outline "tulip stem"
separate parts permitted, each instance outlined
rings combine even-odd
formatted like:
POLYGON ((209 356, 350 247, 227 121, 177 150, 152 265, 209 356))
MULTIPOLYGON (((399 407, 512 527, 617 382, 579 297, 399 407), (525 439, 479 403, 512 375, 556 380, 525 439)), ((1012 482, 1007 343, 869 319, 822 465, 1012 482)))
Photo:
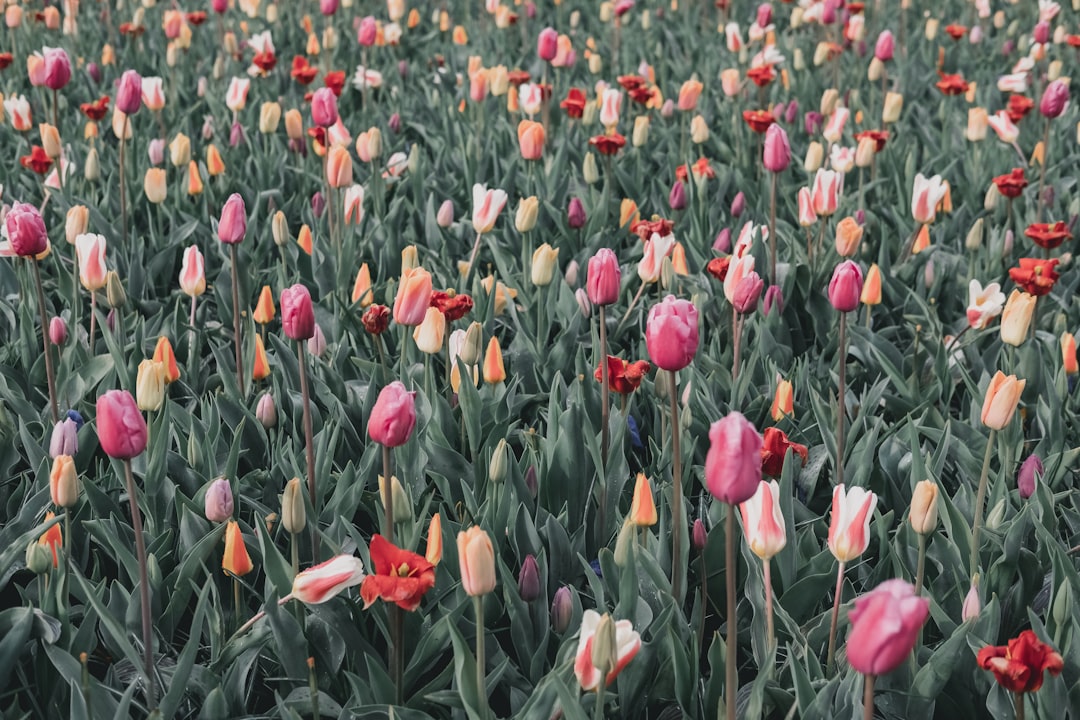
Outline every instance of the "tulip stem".
POLYGON ((33 271, 37 296, 40 318, 45 363, 52 421, 55 425, 59 420, 55 383, 55 378, 51 354, 49 345, 48 324, 47 314, 45 308, 45 301, 41 279, 39 261, 35 258, 30 258, 33 271))
POLYGON ((864 687, 863 716, 864 720, 873 720, 874 714, 874 688, 876 676, 869 674, 865 676, 864 687))
POLYGON ((389 542, 393 543, 394 527, 393 519, 394 515, 391 468, 391 451, 389 446, 383 444, 382 449, 383 472, 384 484, 382 489, 384 512, 383 524, 382 531, 384 536, 389 542))
POLYGON ((770 188, 770 218, 769 235, 770 257, 770 281, 774 286, 777 282, 777 275, 776 271, 777 261, 776 220, 776 204, 778 173, 770 173, 771 177, 770 188))
POLYGON ((233 578, 233 589, 234 611, 235 619, 239 626, 241 614, 241 607, 240 586, 238 577, 234 575, 233 578))
POLYGON ((915 594, 920 596, 923 587, 925 572, 926 542, 926 536, 920 533, 918 536, 918 552, 917 567, 915 581, 915 594))
POLYGON ((596 695, 593 716, 594 720, 601 720, 605 717, 604 710, 604 697, 606 685, 606 679, 608 671, 607 667, 598 668, 602 679, 596 688, 596 695))
POLYGON ((738 629, 735 584, 736 567, 735 554, 735 504, 728 504, 725 523, 725 566, 727 613, 726 618, 725 689, 726 711, 725 720, 736 720, 736 703, 738 678, 737 673, 737 633, 738 629))
POLYGON ((479 698, 481 705, 481 717, 486 719, 489 715, 486 685, 485 635, 483 609, 483 595, 475 595, 473 599, 476 627, 476 679, 479 698))
POLYGON ((842 484, 844 480, 843 462, 845 446, 844 428, 845 422, 845 399, 847 340, 846 313, 841 311, 839 319, 838 360, 838 393, 836 443, 836 485, 842 484))
POLYGON ((673 497, 671 510, 672 518, 672 593, 677 605, 681 605, 683 596, 685 568, 682 562, 682 540, 685 529, 685 517, 683 509, 682 467, 680 447, 680 436, 677 380, 675 371, 668 371, 672 432, 672 447, 673 465, 672 469, 673 489, 673 497))
POLYGON ((598 317, 599 323, 600 364, 601 372, 601 417, 602 423, 601 442, 600 493, 599 526, 600 536, 602 543, 606 537, 606 520, 607 486, 606 471, 610 440, 609 431, 610 408, 609 381, 609 375, 607 361, 606 307, 600 304, 598 317))
POLYGON ((309 689, 311 701, 312 715, 313 720, 319 720, 321 713, 319 707, 319 697, 318 684, 314 661, 314 657, 309 657, 307 661, 309 672, 309 689))
POLYGON ((388 608, 392 640, 390 649, 392 674, 395 690, 395 701, 399 706, 403 701, 403 672, 404 668, 403 655, 403 620, 402 609, 394 604, 388 608))
POLYGON ((626 311, 616 327, 615 335, 618 335, 633 309, 641 297, 646 286, 644 282, 640 285, 639 289, 632 299, 626 311))
POLYGON ((1037 195, 1037 199, 1036 222, 1042 222, 1044 203, 1043 197, 1046 171, 1046 161, 1048 146, 1050 138, 1050 118, 1046 118, 1042 140, 1043 150, 1043 156, 1040 162, 1040 174, 1037 195))
POLYGON ((771 578, 771 565, 770 560, 766 559, 763 562, 763 569, 765 596, 765 606, 767 629, 767 649, 770 653, 776 646, 775 635, 775 628, 773 608, 773 598, 771 578))
POLYGON ((732 381, 733 383, 738 379, 741 363, 741 343, 743 320, 743 316, 733 306, 732 311, 733 347, 732 381))
POLYGON ((122 240, 122 246, 125 252, 128 251, 127 240, 127 210, 125 172, 125 153, 126 139, 129 123, 129 116, 125 113, 122 124, 122 129, 119 142, 119 167, 118 165, 122 240))
POLYGON ((294 577, 299 573, 299 547, 298 536, 294 533, 290 533, 291 539, 290 546, 291 544, 291 563, 294 577))
POLYGON ((312 422, 310 404, 310 394, 304 354, 304 341, 297 341, 297 355, 299 370, 303 411, 302 419, 305 437, 305 449, 308 491, 314 517, 312 532, 313 564, 318 564, 319 537, 318 526, 319 513, 316 500, 315 463, 312 422))
MULTIPOLYGON (((266 610, 261 610, 241 626, 237 630, 230 639, 230 642, 249 629, 259 620, 266 616, 266 610)), ((294 599, 293 595, 291 593, 279 599, 277 604, 281 606, 294 599)))
MULTIPOLYGON (((475 261, 478 253, 483 233, 477 232, 473 247, 470 254, 468 265, 462 285, 464 292, 468 292, 470 286, 469 283, 473 273, 475 261)), ((496 291, 493 284, 493 292, 496 291)))
POLYGON ((1015 720, 1024 720, 1025 716, 1024 693, 1020 692, 1014 693, 1015 720))
POLYGON ((237 252, 235 243, 230 243, 230 257, 232 288, 232 295, 235 356, 237 380, 240 398, 244 398, 244 378, 241 341, 242 343, 241 330, 237 262, 237 252))
POLYGON ((845 561, 840 561, 837 573, 837 579, 834 597, 834 603, 831 616, 826 666, 825 668, 827 677, 831 677, 832 673, 832 668, 835 652, 836 635, 845 569, 845 561))
POLYGON ((997 429, 991 429, 987 442, 981 471, 974 512, 969 563, 969 572, 972 576, 977 572, 980 546, 980 537, 983 521, 983 511, 987 489, 991 457, 995 444, 997 429))
POLYGON ((123 459, 127 491, 129 498, 139 571, 140 602, 145 667, 147 708, 156 707, 155 693, 150 596, 147 565, 147 557, 141 515, 138 505, 137 488, 134 481, 130 459, 123 459))
POLYGON ((700 548, 699 553, 700 575, 700 595, 701 611, 697 631, 697 646, 699 655, 703 646, 705 621, 708 613, 708 580, 707 565, 704 548, 700 548))

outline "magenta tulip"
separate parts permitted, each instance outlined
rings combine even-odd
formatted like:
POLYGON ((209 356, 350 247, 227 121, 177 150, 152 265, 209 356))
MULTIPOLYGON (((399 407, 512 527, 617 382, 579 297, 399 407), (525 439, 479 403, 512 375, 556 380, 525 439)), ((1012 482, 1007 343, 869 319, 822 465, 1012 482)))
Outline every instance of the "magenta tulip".
POLYGON ((219 240, 227 244, 235 244, 240 242, 245 238, 247 220, 244 199, 237 193, 233 193, 226 202, 221 214, 217 229, 219 240))
POLYGON ((914 647, 921 629, 929 613, 929 599, 917 596, 912 585, 904 580, 895 579, 883 582, 872 591, 857 599, 849 615, 852 628, 847 643, 847 658, 852 667, 860 673, 877 676, 890 672, 905 661, 914 647))
POLYGON ((142 78, 136 70, 126 70, 120 78, 116 94, 116 107, 126 115, 133 115, 140 109, 142 100, 142 78))
POLYGON ((323 128, 328 128, 336 123, 339 116, 336 96, 331 88, 323 87, 314 92, 311 102, 311 113, 313 124, 323 128))
POLYGON ((5 226, 12 251, 17 255, 23 257, 35 257, 45 251, 48 246, 47 230, 41 215, 37 208, 31 204, 16 201, 5 217, 5 226))
POLYGON ((371 412, 368 423, 368 435, 374 441, 388 447, 397 447, 407 442, 415 426, 416 418, 414 399, 415 393, 407 391, 401 382, 395 381, 382 389, 371 412))
POLYGON ((761 461, 762 437, 751 423, 739 412, 733 411, 722 419, 712 424, 709 431, 710 447, 706 457, 705 470, 706 484, 711 494, 721 501, 733 505, 748 501, 755 493, 762 478, 761 461))
POLYGON ((1057 118, 1063 113, 1067 105, 1069 97, 1069 86, 1063 81, 1059 79, 1050 83, 1045 90, 1041 99, 1039 107, 1041 113, 1048 118, 1057 118))
POLYGON ((296 284, 282 291, 280 299, 282 326, 286 336, 295 341, 307 340, 313 337, 315 333, 315 323, 312 300, 308 290, 303 284, 296 284))
POLYGON ((542 61, 549 62, 556 57, 557 53, 558 33, 552 28, 548 27, 541 31, 538 38, 537 47, 537 53, 542 61))
POLYGON ((891 31, 885 30, 879 34, 875 46, 875 57, 882 62, 886 62, 893 59, 895 42, 891 31))
POLYGON ((617 257, 613 251, 607 248, 602 248, 588 261, 587 276, 587 294, 590 302, 594 305, 608 305, 617 301, 620 289, 621 272, 617 257))
POLYGON ((856 309, 859 303, 863 281, 863 275, 860 267, 852 261, 847 260, 836 267, 828 288, 828 299, 835 309, 841 312, 848 312, 856 309))
POLYGON ((377 26, 374 16, 366 16, 361 20, 357 29, 357 38, 360 45, 365 47, 369 47, 375 44, 377 36, 377 26))
POLYGON ((66 51, 60 48, 45 48, 43 53, 45 65, 45 86, 55 91, 64 88, 70 80, 71 74, 71 61, 66 51))
POLYGON ((96 421, 100 447, 112 458, 128 460, 139 455, 145 450, 147 442, 147 426, 134 398, 129 392, 122 390, 111 390, 99 397, 96 404, 96 421))
POLYGON ((660 368, 673 372, 685 368, 692 362, 699 343, 698 312, 692 302, 669 295, 652 307, 647 318, 646 339, 647 349, 653 363, 660 368))
POLYGON ((774 123, 768 127, 764 141, 763 164, 768 171, 775 173, 783 172, 789 167, 791 160, 791 151, 787 133, 779 124, 774 123))

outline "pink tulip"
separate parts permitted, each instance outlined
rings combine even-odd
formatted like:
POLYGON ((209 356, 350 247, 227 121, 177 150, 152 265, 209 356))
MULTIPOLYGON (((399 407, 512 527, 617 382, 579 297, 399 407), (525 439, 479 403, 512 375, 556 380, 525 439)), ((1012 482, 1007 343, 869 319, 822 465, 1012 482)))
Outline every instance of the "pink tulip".
POLYGON ((1044 44, 1050 41, 1050 24, 1046 21, 1040 21, 1035 26, 1033 30, 1033 40, 1037 43, 1044 44))
POLYGON ((856 599, 854 608, 848 613, 852 628, 847 643, 847 658, 851 666, 860 673, 877 676, 891 672, 906 660, 915 646, 921 629, 929 614, 929 599, 917 596, 913 586, 904 580, 894 579, 883 582, 872 591, 856 599))
POLYGON ((875 494, 860 487, 854 487, 846 492, 844 484, 834 487, 828 539, 829 549, 840 562, 847 562, 860 556, 869 546, 869 526, 877 501, 875 494))
POLYGON ((753 497, 761 481, 761 451, 763 439, 753 425, 739 412, 733 411, 722 419, 712 424, 709 431, 710 447, 706 457, 705 470, 706 484, 711 494, 722 502, 735 505, 748 501, 753 497))
POLYGON ((780 507, 779 486, 775 480, 769 482, 762 480, 751 498, 739 505, 745 537, 752 552, 763 560, 770 560, 786 546, 786 536, 784 520, 780 507))
POLYGON ((755 259, 753 255, 746 253, 740 256, 737 253, 730 262, 723 283, 723 288, 725 296, 729 303, 734 304, 735 300, 736 291, 742 280, 754 272, 755 259))
POLYGON ((54 345, 62 345, 67 340, 68 334, 67 324, 63 318, 55 315, 50 321, 48 331, 50 342, 54 345))
POLYGON ((128 460, 139 455, 145 450, 147 442, 147 426, 134 398, 129 392, 122 390, 110 390, 97 399, 96 408, 97 415, 96 420, 99 443, 102 449, 112 458, 128 460))
POLYGON ((85 288, 91 292, 102 289, 106 286, 108 270, 105 263, 106 243, 104 236, 90 233, 85 233, 77 236, 75 245, 79 276, 81 282, 85 288))
POLYGON ((835 309, 841 312, 850 312, 858 306, 862 288, 863 278, 861 268, 851 260, 847 260, 836 267, 828 288, 828 299, 835 309))
POLYGON ((216 13, 222 14, 226 12, 228 8, 228 0, 212 0, 212 8, 216 13))
POLYGON ((486 185, 474 184, 472 192, 473 203, 472 218, 472 223, 475 231, 479 234, 490 232, 493 228, 496 220, 508 199, 507 193, 501 189, 488 189, 486 185))
POLYGON ((585 225, 587 221, 586 213, 583 204, 579 198, 575 197, 570 200, 568 207, 567 218, 568 226, 573 229, 579 229, 585 225))
POLYGON ((770 3, 763 3, 758 6, 756 13, 756 21, 759 27, 764 28, 771 24, 773 8, 770 3))
POLYGON ((243 198, 237 193, 233 193, 228 199, 223 207, 217 229, 219 240, 227 244, 235 244, 241 242, 246 234, 246 208, 243 198))
POLYGON ((364 568, 361 559, 351 555, 338 555, 331 559, 298 573, 294 579, 291 595, 307 605, 321 604, 331 599, 347 589, 360 584, 364 577, 364 568))
POLYGON ((422 268, 407 268, 402 272, 393 308, 393 316, 396 323, 407 326, 417 326, 422 324, 430 306, 433 285, 430 273, 422 268))
POLYGON ((371 412, 368 423, 368 435, 373 441, 388 447, 397 447, 407 442, 413 431, 416 421, 414 398, 415 393, 407 391, 401 382, 395 381, 382 389, 371 412))
POLYGON ((685 209, 687 202, 686 191, 684 183, 680 180, 676 180, 669 193, 669 205, 671 209, 676 211, 685 209))
POLYGON ((875 46, 875 57, 882 62, 886 62, 893 59, 894 51, 894 38, 890 30, 884 30, 878 37, 875 46))
POLYGON ((219 523, 232 519, 234 504, 233 494, 229 481, 224 478, 218 478, 212 482, 204 497, 204 514, 208 521, 219 523))
POLYGON ((375 44, 377 36, 377 26, 374 16, 366 16, 361 21, 357 30, 357 39, 359 44, 365 47, 369 47, 375 44))
POLYGON ((325 16, 332 16, 338 10, 339 0, 320 0, 320 12, 325 16))
POLYGON ((47 47, 43 50, 45 71, 44 85, 53 90, 59 90, 66 86, 71 76, 71 61, 66 51, 60 48, 51 48, 47 47))
POLYGON ((309 290, 303 285, 299 283, 283 290, 280 297, 282 327, 287 337, 295 341, 309 340, 314 335, 315 325, 313 306, 309 290))
POLYGON ((46 227, 38 209, 34 205, 16 201, 6 215, 4 220, 11 249, 17 255, 23 257, 35 257, 45 251, 48 246, 48 240, 46 227))
POLYGON ((750 271, 738 284, 735 289, 732 305, 737 312, 744 314, 753 312, 757 307, 759 299, 764 288, 764 280, 754 271, 750 271))
POLYGON ((126 70, 120 78, 116 94, 116 109, 128 116, 135 114, 141 106, 142 98, 142 78, 136 70, 126 70))
POLYGON ((336 96, 330 87, 323 87, 314 92, 311 102, 311 114, 313 123, 319 127, 326 128, 335 124, 339 117, 336 96))
POLYGON ((699 341, 698 312, 692 302, 669 295, 652 307, 647 318, 646 339, 647 349, 653 363, 660 368, 674 372, 687 367, 692 361, 697 350, 699 341))
POLYGON ((1059 78, 1050 83, 1045 90, 1040 102, 1040 112, 1046 117, 1051 119, 1059 117, 1064 111, 1068 103, 1069 95, 1069 86, 1059 78))
POLYGON ((783 172, 789 167, 791 160, 791 151, 787 133, 779 124, 774 123, 767 128, 764 144, 763 163, 768 171, 775 173, 783 172))
POLYGON ((594 305, 609 305, 617 301, 620 289, 621 273, 617 257, 613 251, 607 248, 602 248, 588 261, 587 278, 587 294, 590 302, 594 305))
POLYGON ((537 47, 537 52, 540 59, 549 62, 555 58, 558 51, 558 33, 552 28, 548 27, 541 31, 538 38, 537 47))

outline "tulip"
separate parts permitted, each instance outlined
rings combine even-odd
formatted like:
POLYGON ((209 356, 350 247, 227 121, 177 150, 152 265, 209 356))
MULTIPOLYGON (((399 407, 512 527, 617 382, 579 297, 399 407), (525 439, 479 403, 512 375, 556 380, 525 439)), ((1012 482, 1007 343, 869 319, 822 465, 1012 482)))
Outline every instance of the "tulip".
POLYGON ((453 224, 454 216, 454 206, 452 201, 448 199, 443 202, 440 206, 436 216, 436 220, 439 227, 448 228, 453 224))
POLYGON ((1001 292, 999 283, 989 283, 984 289, 976 278, 969 281, 969 299, 966 314, 969 326, 974 329, 981 329, 985 327, 996 317, 1001 314, 1005 301, 1005 295, 1001 292))
POLYGON ((4 220, 11 249, 17 256, 33 258, 45 252, 49 245, 46 228, 40 212, 33 205, 16 201, 5 216, 4 220))
POLYGON ((550 615, 552 628, 556 633, 561 635, 566 632, 570 622, 573 610, 572 596, 570 588, 566 586, 562 586, 554 594, 550 610, 550 615))
POLYGON ((897 122, 903 107, 904 99, 902 94, 894 92, 888 92, 883 103, 882 119, 884 124, 893 123, 897 122))
POLYGON ((585 209, 580 199, 574 196, 570 201, 568 206, 567 219, 568 226, 572 229, 580 229, 586 224, 587 220, 585 209))
POLYGON ((43 51, 44 63, 44 85, 53 91, 57 91, 64 88, 71 78, 71 62, 67 52, 60 48, 45 47, 43 51))
POLYGON ((999 370, 992 378, 985 395, 981 415, 981 421, 988 427, 994 430, 1001 430, 1009 424, 1015 411, 1021 395, 1026 384, 1026 380, 1018 380, 1015 375, 1006 376, 999 370))
POLYGON ((431 565, 438 565, 442 558, 443 550, 441 519, 440 513, 435 513, 432 517, 429 523, 425 558, 431 565))
POLYGON ((494 552, 490 537, 484 530, 477 526, 473 526, 466 531, 460 532, 457 537, 457 544, 460 567, 462 587, 467 594, 474 597, 485 595, 493 591, 496 585, 494 552))
MULTIPOLYGON (((786 546, 785 525, 779 502, 779 485, 775 480, 768 482, 761 480, 751 497, 739 505, 746 540, 752 551, 763 561, 768 647, 773 648, 775 641, 774 621, 772 607, 772 590, 770 566, 770 560, 786 546)), ((695 523, 696 532, 700 520, 695 523)))
POLYGON ((68 509, 77 505, 79 493, 79 479, 72 455, 57 455, 54 460, 50 474, 50 496, 54 505, 68 509))
POLYGON ((349 588, 359 585, 365 577, 363 561, 353 555, 338 555, 330 559, 296 574, 292 585, 291 596, 307 605, 313 605, 325 603, 349 588))
POLYGON ((493 336, 489 341, 484 356, 482 371, 485 383, 494 385, 505 381, 507 375, 505 370, 502 352, 497 338, 493 336))
POLYGON ((558 36, 558 32, 549 26, 540 32, 537 43, 537 53, 542 61, 549 62, 556 57, 558 36))
POLYGON ((527 602, 531 602, 535 600, 540 596, 541 590, 539 571, 539 567, 533 554, 527 554, 523 562, 518 577, 518 592, 523 601, 527 602))
POLYGON ((77 423, 69 417, 55 424, 50 437, 49 454, 54 459, 61 455, 75 456, 78 452, 77 423))
POLYGON ((920 173, 915 176, 912 200, 912 214, 917 223, 924 225, 934 222, 938 205, 942 202, 948 191, 948 185, 944 183, 938 174, 928 179, 920 173))
POLYGON ((352 159, 347 149, 340 145, 334 145, 328 152, 326 159, 326 177, 329 187, 336 189, 346 188, 353 184, 353 175, 352 159))
POLYGON ((832 215, 837 209, 843 176, 839 173, 829 170, 818 169, 815 176, 811 192, 811 207, 816 215, 827 217, 832 215))
POLYGON ((262 394, 257 404, 255 414, 257 419, 264 428, 268 429, 276 425, 277 416, 275 403, 272 395, 268 392, 262 394))
POLYGON ((860 487, 853 487, 847 492, 842 484, 834 488, 828 542, 829 549, 842 564, 859 557, 869 545, 869 526, 877 500, 877 495, 860 487))
POLYGON ((419 350, 427 354, 437 354, 442 350, 446 329, 446 317, 439 309, 430 306, 426 311, 424 320, 414 328, 413 338, 419 350))
POLYGON ((545 243, 535 250, 532 257, 531 272, 531 282, 540 288, 548 285, 552 282, 557 267, 559 250, 552 248, 549 244, 545 243))
POLYGON ((517 130, 520 150, 523 160, 537 160, 542 157, 545 140, 545 133, 544 126, 540 123, 529 120, 522 120, 519 124, 517 130))
POLYGON ((911 585, 902 579, 884 581, 872 591, 858 598, 849 614, 851 629, 847 645, 847 660, 855 670, 868 676, 876 676, 891 672, 906 660, 916 644, 922 627, 929 615, 929 599, 918 597, 911 585))
POLYGON ((115 106, 118 111, 129 117, 138 111, 142 102, 142 77, 134 70, 126 70, 121 77, 117 88, 115 106))
POLYGON ((586 610, 582 618, 574 671, 583 690, 588 691, 595 690, 600 693, 615 680, 617 676, 636 655, 641 647, 641 639, 629 620, 622 620, 612 623, 613 643, 610 638, 603 644, 610 645, 599 654, 595 646, 599 640, 597 636, 604 617, 611 624, 610 616, 602 616, 593 610, 586 610), (595 660, 598 655, 610 655, 614 661, 602 668, 595 666, 595 660))
POLYGON ((646 334, 646 342, 650 357, 656 366, 674 372, 687 367, 693 359, 698 347, 698 313, 693 304, 688 301, 669 295, 662 301, 653 306, 648 315, 646 334))
POLYGON ((977 655, 977 662, 980 667, 993 673, 997 681, 1001 686, 1017 695, 1018 718, 1023 716, 1023 694, 1038 691, 1042 685, 1046 671, 1055 676, 1059 675, 1064 668, 1064 661, 1060 654, 1041 641, 1033 630, 1025 630, 1016 638, 1009 640, 1008 646, 987 646, 982 648, 977 655))
POLYGON ((676 180, 669 193, 668 203, 671 209, 677 211, 685 209, 687 202, 685 186, 681 180, 676 180))
POLYGON ((644 473, 639 472, 636 479, 631 508, 627 521, 638 527, 646 527, 655 525, 658 520, 657 511, 650 482, 644 473))
POLYGON ((838 223, 836 228, 835 247, 838 254, 842 257, 852 257, 856 252, 859 244, 863 236, 864 228, 851 217, 846 217, 838 223))
POLYGON ((608 305, 617 301, 620 287, 621 273, 617 257, 613 251, 607 248, 601 248, 589 261, 587 271, 587 292, 589 300, 592 304, 600 306, 608 305))
POLYGON ((432 292, 432 281, 430 273, 422 268, 417 267, 403 270, 399 283, 393 309, 394 321, 401 325, 412 326, 420 325, 426 316, 432 292))
POLYGON ((225 533, 225 550, 222 562, 222 567, 225 573, 237 579, 251 572, 255 568, 247 550, 238 523, 234 521, 229 521, 225 533))
POLYGON ((1002 317, 1000 334, 1002 342, 1018 347, 1027 339, 1029 328, 1034 316, 1036 297, 1015 288, 1010 295, 1002 313, 1002 317))
POLYGON ((764 145, 763 162, 766 169, 773 173, 781 173, 789 167, 791 160, 791 150, 787 134, 781 126, 775 123, 766 130, 764 145))
MULTIPOLYGON (((51 551, 52 566, 53 570, 59 567, 59 556, 63 543, 63 537, 60 528, 58 524, 53 524, 50 528, 43 533, 38 540, 38 547, 45 549, 44 558, 44 562, 39 561, 32 563, 36 566, 40 565, 43 572, 37 574, 43 574, 48 571, 48 555, 51 551)), ((48 511, 43 521, 47 523, 55 517, 54 512, 48 511)), ((28 561, 28 565, 32 564, 28 561)))
POLYGON ((677 108, 681 111, 691 111, 695 109, 699 98, 703 90, 703 83, 695 79, 685 81, 679 90, 677 108))
POLYGON ((1035 492, 1038 480, 1043 475, 1044 469, 1042 461, 1037 455, 1031 454, 1021 465, 1017 479, 1017 486, 1020 497, 1025 500, 1029 499, 1035 492))
POLYGON ((220 241, 227 244, 235 244, 241 242, 246 235, 247 223, 246 209, 243 198, 237 193, 232 193, 223 207, 217 227, 217 233, 220 241))
POLYGON ((154 204, 159 204, 163 202, 167 196, 166 173, 164 169, 160 168, 148 168, 144 177, 144 191, 148 201, 154 204))
POLYGON ((764 287, 764 281, 755 271, 751 271, 742 278, 736 286, 733 294, 732 303, 733 309, 740 314, 745 314, 753 312, 757 306, 759 298, 764 287))
POLYGON ((156 411, 160 409, 164 399, 165 377, 165 368, 162 363, 151 360, 144 360, 139 364, 136 385, 136 398, 139 409, 145 411, 156 411))
POLYGON ((306 287, 301 284, 296 284, 282 291, 280 299, 282 319, 282 328, 288 338, 297 341, 307 340, 313 337, 315 330, 314 312, 310 294, 306 287))
POLYGON ((261 335, 255 335, 255 348, 252 371, 252 379, 256 382, 266 379, 271 375, 271 371, 269 361, 261 335))
POLYGON ((140 454, 145 450, 147 441, 147 430, 145 421, 136 404, 135 400, 127 391, 111 390, 99 397, 96 406, 99 443, 108 456, 115 458, 128 460, 140 454))
POLYGON ((1060 342, 1062 355, 1063 370, 1068 375, 1075 375, 1080 369, 1078 365, 1076 341, 1073 334, 1067 332, 1062 334, 1060 342))
POLYGON ((212 482, 206 492, 204 500, 204 513, 208 521, 218 523, 225 522, 231 519, 234 508, 233 494, 229 481, 224 478, 218 478, 212 482))
POLYGON ((855 309, 858 305, 863 283, 862 271, 858 265, 850 260, 846 260, 836 267, 829 285, 828 292, 829 301, 835 309, 842 313, 850 312, 855 309))
POLYGON ((515 227, 517 231, 523 234, 532 230, 535 226, 538 219, 539 205, 539 199, 535 196, 520 199, 515 215, 515 227))
POLYGON ((371 412, 368 423, 368 434, 371 439, 387 447, 397 447, 408 441, 416 422, 414 398, 415 393, 407 392, 403 383, 395 381, 382 389, 371 412))
POLYGON ((1067 106, 1069 97, 1069 87, 1067 83, 1061 79, 1057 79, 1050 83, 1044 91, 1039 106, 1040 112, 1048 119, 1057 118, 1063 113, 1067 106))
POLYGON ((474 229, 478 235, 491 231, 499 214, 507 202, 507 193, 500 189, 488 189, 486 185, 474 184, 472 192, 473 203, 472 222, 474 229))
POLYGON ((392 507, 392 523, 409 522, 412 518, 411 503, 399 479, 395 475, 391 479, 389 491, 393 498, 387 498, 388 489, 384 476, 380 475, 378 479, 379 495, 385 508, 392 507))
POLYGON ((734 505, 747 501, 752 497, 761 480, 761 464, 760 455, 762 444, 761 436, 749 421, 738 412, 732 412, 723 419, 712 424, 710 428, 710 447, 706 459, 705 474, 707 487, 712 495, 723 502, 734 505))
POLYGON ((233 77, 230 82, 226 96, 226 105, 233 113, 237 113, 245 108, 247 96, 250 88, 250 80, 245 78, 233 77))

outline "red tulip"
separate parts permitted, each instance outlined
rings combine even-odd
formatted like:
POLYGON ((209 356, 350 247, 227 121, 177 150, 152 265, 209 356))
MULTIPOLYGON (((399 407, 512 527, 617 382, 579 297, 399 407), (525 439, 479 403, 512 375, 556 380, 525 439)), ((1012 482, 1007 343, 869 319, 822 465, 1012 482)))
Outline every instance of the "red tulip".
POLYGON ((761 480, 761 460, 762 438, 753 425, 740 412, 734 411, 711 425, 709 433, 710 447, 706 458, 705 469, 706 485, 712 495, 723 502, 734 505, 747 501, 754 495, 761 480))
POLYGON ((1008 690, 1016 693, 1033 692, 1041 688, 1045 671, 1055 676, 1060 674, 1064 668, 1063 658, 1051 647, 1041 642, 1033 631, 1025 630, 1016 638, 1010 639, 1007 646, 986 646, 978 652, 977 661, 980 667, 993 672, 999 684, 1008 690))
POLYGON ((903 580, 896 579, 883 582, 872 591, 856 599, 854 608, 848 614, 852 627, 847 644, 847 660, 856 671, 867 675, 881 675, 890 672, 906 660, 914 647, 921 629, 929 614, 929 599, 916 595, 913 585, 903 580))
POLYGON ((772 477, 780 477, 788 449, 792 450, 800 459, 803 466, 808 460, 808 448, 804 445, 791 442, 783 431, 773 426, 765 430, 761 456, 762 470, 763 474, 772 477))
POLYGON ((434 566, 423 557, 395 546, 377 533, 372 539, 369 548, 370 558, 376 573, 366 576, 361 585, 360 594, 367 608, 378 599, 396 604, 401 608, 408 611, 413 611, 419 606, 422 596, 435 585, 434 566))
POLYGON ((415 393, 407 391, 401 382, 395 381, 382 389, 371 412, 368 423, 368 433, 370 438, 376 442, 389 447, 397 447, 407 442, 414 429, 416 421, 414 398, 415 393))
POLYGON ((244 199, 237 193, 233 193, 226 202, 221 214, 217 229, 219 240, 227 244, 233 244, 241 242, 245 237, 247 220, 244 199))
POLYGON ((687 367, 692 361, 697 350, 699 341, 698 318, 698 311, 691 302, 668 295, 663 301, 653 306, 649 312, 646 331, 646 341, 648 352, 654 364, 661 368, 674 372, 687 367))
POLYGON ((139 455, 145 450, 147 443, 147 425, 131 393, 123 390, 111 390, 99 397, 96 404, 97 418, 96 418, 99 443, 109 457, 120 459, 130 459, 139 455))
POLYGON ((282 291, 280 298, 282 328, 288 338, 297 341, 308 340, 315 335, 315 323, 312 300, 308 289, 303 285, 298 283, 282 291))

